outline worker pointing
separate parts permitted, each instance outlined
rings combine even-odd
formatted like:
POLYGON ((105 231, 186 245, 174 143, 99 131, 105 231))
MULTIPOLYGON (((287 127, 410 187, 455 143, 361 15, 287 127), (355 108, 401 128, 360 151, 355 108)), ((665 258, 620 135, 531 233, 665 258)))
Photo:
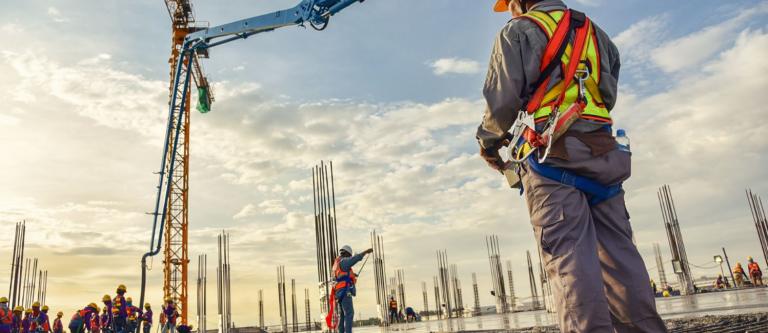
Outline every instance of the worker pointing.
POLYGON ((487 105, 483 120, 477 131, 482 156, 493 169, 506 170, 510 183, 524 190, 531 221, 542 255, 552 286, 561 332, 667 332, 664 324, 657 312, 645 265, 632 240, 632 232, 620 183, 629 178, 631 160, 628 146, 621 149, 612 135, 610 111, 616 102, 620 62, 618 50, 607 35, 583 13, 568 9, 561 0, 497 0, 495 10, 509 12, 515 17, 504 26, 496 39, 483 92, 487 105), (499 149, 509 143, 516 163, 507 163, 500 156, 499 149))
POLYGON ((340 308, 339 314, 338 333, 351 333, 354 319, 354 313, 353 298, 356 294, 356 288, 357 274, 353 271, 353 266, 363 259, 366 255, 373 252, 373 248, 352 256, 352 249, 349 245, 345 245, 340 250, 340 255, 336 259, 333 266, 335 281, 333 292, 334 297, 340 308))

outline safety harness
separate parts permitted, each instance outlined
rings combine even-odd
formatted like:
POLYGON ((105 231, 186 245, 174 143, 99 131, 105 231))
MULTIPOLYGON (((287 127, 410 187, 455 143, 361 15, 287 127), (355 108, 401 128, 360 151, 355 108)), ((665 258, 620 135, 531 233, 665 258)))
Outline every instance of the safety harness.
MULTIPOLYGON (((604 108, 592 69, 591 61, 587 57, 587 51, 597 52, 592 22, 585 14, 574 10, 565 10, 555 29, 541 23, 547 19, 554 20, 548 13, 532 11, 523 16, 537 23, 548 36, 549 41, 542 56, 539 79, 528 87, 530 99, 525 102, 525 109, 518 112, 518 118, 506 138, 513 145, 510 161, 517 165, 526 163, 530 169, 543 177, 577 189, 589 196, 589 205, 594 206, 621 193, 622 184, 606 186, 598 182, 563 169, 544 164, 553 143, 563 135, 575 121, 581 118, 593 119, 589 116, 585 117, 584 113, 590 101, 599 105, 592 113, 601 115, 604 108), (564 78, 551 89, 553 71, 560 66, 564 78), (559 110, 566 100, 570 102, 573 88, 577 90, 575 98, 565 111, 559 110), (543 114, 541 109, 550 108, 543 114), (573 43, 568 42, 573 35, 573 43), (578 84, 571 86, 578 79, 578 84), (553 92, 558 93, 554 99, 553 92)), ((597 117, 607 119, 606 124, 610 125, 610 117, 597 117)))

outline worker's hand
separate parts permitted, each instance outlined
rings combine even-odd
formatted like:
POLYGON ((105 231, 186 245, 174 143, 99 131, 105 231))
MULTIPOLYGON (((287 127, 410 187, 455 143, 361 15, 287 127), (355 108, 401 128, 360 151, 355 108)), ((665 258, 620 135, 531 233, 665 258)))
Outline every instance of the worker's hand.
POLYGON ((364 254, 366 254, 366 255, 374 252, 372 248, 370 248, 366 250, 365 249, 364 254))
POLYGON ((484 148, 481 144, 480 147, 480 155, 486 162, 490 167, 502 173, 506 166, 505 162, 500 155, 499 151, 503 146, 507 146, 511 143, 506 137, 493 146, 488 148, 484 148))

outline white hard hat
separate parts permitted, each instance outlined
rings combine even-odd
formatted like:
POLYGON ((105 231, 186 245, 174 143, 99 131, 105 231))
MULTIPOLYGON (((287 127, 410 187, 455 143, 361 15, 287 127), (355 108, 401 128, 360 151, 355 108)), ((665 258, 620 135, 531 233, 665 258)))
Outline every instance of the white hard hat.
POLYGON ((352 249, 349 245, 344 245, 340 250, 340 251, 344 251, 350 254, 353 254, 352 249))

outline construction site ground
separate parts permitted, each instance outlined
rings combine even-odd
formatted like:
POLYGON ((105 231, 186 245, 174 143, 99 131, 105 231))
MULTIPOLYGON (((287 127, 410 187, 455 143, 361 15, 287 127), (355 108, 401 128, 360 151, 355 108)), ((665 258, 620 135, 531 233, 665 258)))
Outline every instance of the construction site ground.
MULTIPOLYGON (((753 288, 700 294, 689 296, 662 298, 657 298, 657 307, 672 332, 768 332, 768 288, 753 288)), ((481 332, 485 333, 496 332, 510 333, 559 332, 555 326, 556 318, 554 314, 543 311, 532 311, 530 312, 518 312, 504 315, 500 314, 457 319, 424 321, 415 323, 393 325, 386 331, 397 332, 481 332)), ((355 332, 381 332, 382 328, 374 327, 355 328, 355 332)))

